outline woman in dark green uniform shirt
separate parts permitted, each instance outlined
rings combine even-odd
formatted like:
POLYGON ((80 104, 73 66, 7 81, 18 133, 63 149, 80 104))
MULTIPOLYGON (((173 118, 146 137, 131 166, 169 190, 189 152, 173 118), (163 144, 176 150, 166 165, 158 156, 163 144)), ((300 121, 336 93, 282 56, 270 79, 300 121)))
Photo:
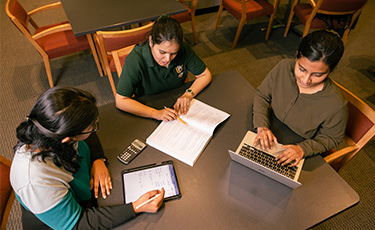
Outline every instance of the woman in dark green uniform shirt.
POLYGON ((162 15, 154 24, 147 42, 142 45, 137 45, 127 57, 124 66, 117 88, 116 103, 116 107, 124 111, 140 116, 154 118, 154 119, 167 121, 176 119, 179 113, 186 114, 189 108, 191 99, 207 86, 211 80, 211 74, 203 62, 188 45, 183 42, 183 32, 179 23, 174 19, 166 15, 162 15), (189 89, 178 98, 173 108, 166 108, 158 110, 145 105, 135 100, 132 96, 150 95, 176 88, 183 85, 188 74, 188 71, 195 75, 196 79, 189 89))

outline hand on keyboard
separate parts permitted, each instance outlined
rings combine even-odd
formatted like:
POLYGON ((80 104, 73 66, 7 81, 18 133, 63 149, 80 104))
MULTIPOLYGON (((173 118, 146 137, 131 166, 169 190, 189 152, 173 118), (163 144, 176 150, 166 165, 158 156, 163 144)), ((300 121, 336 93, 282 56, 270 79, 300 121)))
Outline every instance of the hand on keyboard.
POLYGON ((285 148, 286 150, 276 157, 276 160, 278 160, 278 163, 282 165, 288 165, 291 167, 295 166, 300 162, 304 155, 304 153, 301 147, 297 145, 285 145, 281 148, 285 148))
POLYGON ((257 147, 258 145, 261 149, 268 150, 273 148, 276 143, 276 145, 278 144, 277 139, 273 134, 271 130, 265 127, 258 127, 257 130, 257 135, 256 137, 253 145, 257 147))

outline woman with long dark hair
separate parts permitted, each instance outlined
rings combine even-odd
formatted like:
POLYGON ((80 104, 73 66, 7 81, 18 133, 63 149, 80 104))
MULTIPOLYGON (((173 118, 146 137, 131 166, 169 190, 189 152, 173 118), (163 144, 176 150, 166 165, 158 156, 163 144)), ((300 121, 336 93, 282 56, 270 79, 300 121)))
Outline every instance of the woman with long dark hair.
POLYGON ((347 103, 339 88, 332 82, 329 76, 340 60, 344 51, 344 46, 339 36, 332 32, 322 30, 312 32, 303 38, 298 48, 295 60, 283 59, 271 70, 257 90, 253 107, 253 124, 257 131, 257 136, 255 142, 265 149, 271 148, 277 140, 270 128, 270 118, 283 124, 294 133, 298 141, 284 145, 285 151, 278 156, 277 160, 284 165, 296 166, 303 157, 315 155, 336 147, 343 141, 348 116, 347 103))
POLYGON ((48 90, 40 96, 27 117, 17 128, 17 135, 18 141, 14 149, 15 153, 11 168, 10 179, 17 198, 21 202, 23 229, 109 229, 125 222, 140 212, 156 212, 163 202, 164 190, 156 190, 146 193, 133 203, 107 207, 97 207, 96 199, 100 188, 103 199, 108 196, 112 187, 111 177, 105 164, 106 159, 96 133, 99 129, 98 111, 95 98, 89 93, 79 89, 64 87, 55 87, 48 90), (162 196, 136 210, 136 206, 161 192, 162 196))

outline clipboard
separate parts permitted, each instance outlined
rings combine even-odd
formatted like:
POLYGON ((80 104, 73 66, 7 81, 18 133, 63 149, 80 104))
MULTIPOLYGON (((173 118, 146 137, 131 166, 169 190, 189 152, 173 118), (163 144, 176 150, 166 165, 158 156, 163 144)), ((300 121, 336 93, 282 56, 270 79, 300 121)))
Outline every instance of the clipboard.
POLYGON ((180 190, 177 177, 173 163, 171 160, 158 163, 143 166, 129 169, 127 169, 121 172, 122 176, 123 191, 124 197, 124 203, 128 204, 135 201, 142 195, 147 192, 152 190, 164 188, 165 190, 164 201, 175 199, 181 197, 181 190, 180 190))

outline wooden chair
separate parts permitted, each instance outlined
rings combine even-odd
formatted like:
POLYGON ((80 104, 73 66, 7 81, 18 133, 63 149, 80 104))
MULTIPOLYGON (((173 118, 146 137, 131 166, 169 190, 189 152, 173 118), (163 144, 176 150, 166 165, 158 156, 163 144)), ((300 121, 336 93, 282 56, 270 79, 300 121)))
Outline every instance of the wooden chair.
POLYGON ((336 151, 330 151, 323 155, 325 160, 337 171, 341 169, 349 160, 363 148, 365 144, 371 140, 375 135, 375 111, 372 109, 360 99, 352 93, 340 85, 336 83, 338 85, 348 102, 349 113, 349 117, 346 129, 344 140, 348 146, 336 151))
POLYGON ((113 51, 112 53, 113 57, 113 60, 117 73, 118 76, 121 76, 121 74, 125 61, 126 56, 131 52, 135 45, 133 45, 131 46, 125 47, 121 49, 113 51))
POLYGON ((178 14, 176 15, 172 15, 171 17, 176 19, 179 23, 183 23, 186 22, 191 21, 192 30, 194 38, 194 42, 196 45, 197 41, 196 27, 195 18, 195 13, 197 5, 198 0, 178 0, 181 4, 185 6, 188 10, 187 12, 178 14), (191 2, 190 5, 190 9, 185 3, 187 2, 191 2))
POLYGON ((218 11, 217 18, 215 23, 214 30, 216 30, 218 25, 219 20, 224 7, 230 14, 241 20, 239 24, 232 47, 233 48, 235 47, 238 41, 241 32, 244 25, 246 21, 257 18, 266 16, 271 15, 269 23, 265 40, 268 40, 272 27, 273 23, 280 1, 281 0, 274 0, 273 5, 266 0, 222 0, 218 11))
POLYGON ((91 35, 81 36, 74 36, 71 26, 67 21, 39 27, 33 19, 32 17, 36 14, 45 11, 58 8, 63 8, 60 2, 49 4, 27 12, 19 3, 17 0, 8 0, 6 4, 6 12, 13 23, 37 50, 43 59, 50 87, 54 87, 49 60, 52 59, 64 56, 84 50, 91 49, 96 64, 100 75, 102 76, 102 72, 93 41, 91 35), (28 24, 31 24, 35 31, 32 34, 28 24))
POLYGON ((1 225, 0 229, 5 230, 6 228, 7 222, 15 196, 15 194, 11 186, 10 181, 9 174, 10 176, 10 171, 11 161, 0 155, 0 211, 1 225))
MULTIPOLYGON (((353 24, 356 20, 360 14, 367 1, 368 0, 309 0, 309 3, 300 3, 300 0, 294 0, 292 6, 287 24, 284 35, 285 38, 290 28, 290 27, 294 14, 297 16, 300 21, 304 24, 304 28, 303 37, 307 35, 310 28, 313 29, 326 29, 327 25, 325 21, 317 15, 342 16, 346 15, 347 19, 341 27, 343 27, 344 31, 342 38, 344 43, 352 28, 353 24)), ((334 30, 340 28, 338 20, 330 20, 330 23, 334 30)))
MULTIPOLYGON (((118 76, 120 76, 122 72, 123 67, 125 62, 125 60, 128 54, 131 52, 135 45, 132 45, 118 50, 112 51, 113 60, 117 73, 118 76)), ((188 82, 188 78, 186 78, 185 83, 188 82)))
MULTIPOLYGON (((153 23, 148 24, 137 28, 132 29, 117 31, 99 31, 94 35, 95 39, 99 52, 99 56, 103 67, 104 73, 108 76, 113 93, 116 95, 116 90, 111 72, 115 72, 116 70, 113 60, 112 52, 119 49, 137 44, 147 39, 147 35, 151 30, 153 23)), ((117 76, 120 77, 120 75, 117 76)))

